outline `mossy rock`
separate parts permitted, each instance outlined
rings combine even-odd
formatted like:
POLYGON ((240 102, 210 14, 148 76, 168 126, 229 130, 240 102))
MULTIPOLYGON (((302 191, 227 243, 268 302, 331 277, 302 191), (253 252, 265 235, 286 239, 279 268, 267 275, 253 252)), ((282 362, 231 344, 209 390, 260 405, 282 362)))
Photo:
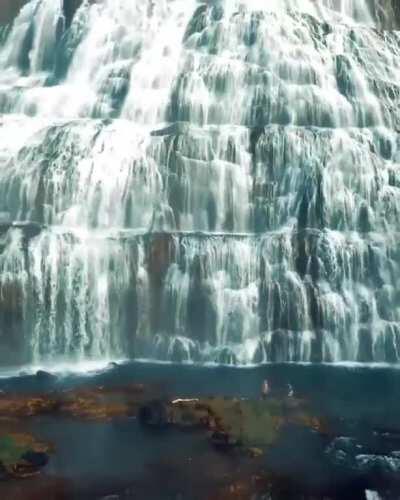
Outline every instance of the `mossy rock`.
POLYGON ((0 434, 0 463, 6 473, 15 477, 23 477, 27 475, 31 475, 39 472, 40 468, 48 462, 48 453, 53 451, 52 446, 46 443, 36 440, 32 435, 23 433, 11 433, 6 433, 0 434))
POLYGON ((291 398, 270 398, 266 400, 250 400, 215 398, 188 400, 178 400, 172 403, 172 407, 170 415, 170 422, 176 425, 185 427, 202 426, 213 432, 220 442, 224 436, 229 446, 242 446, 246 448, 265 448, 275 443, 284 424, 292 423, 319 431, 323 431, 323 426, 319 419, 310 414, 302 401, 291 398))
POLYGON ((31 449, 29 445, 26 441, 22 440, 17 436, 9 434, 10 435, 6 435, 0 436, 0 462, 6 467, 11 465, 17 463, 24 453, 28 452, 31 449))

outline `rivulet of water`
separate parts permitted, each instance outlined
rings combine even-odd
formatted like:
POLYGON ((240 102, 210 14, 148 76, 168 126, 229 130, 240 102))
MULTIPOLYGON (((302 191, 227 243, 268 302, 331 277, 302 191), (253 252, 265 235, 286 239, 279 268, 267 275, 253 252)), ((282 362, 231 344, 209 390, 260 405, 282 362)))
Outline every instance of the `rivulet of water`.
POLYGON ((0 362, 78 361, 133 357, 180 361, 248 364, 274 361, 313 362, 327 361, 396 362, 400 361, 400 138, 400 32, 381 30, 367 0, 115 0, 81 1, 71 18, 61 0, 29 0, 11 24, 0 29, 0 362))

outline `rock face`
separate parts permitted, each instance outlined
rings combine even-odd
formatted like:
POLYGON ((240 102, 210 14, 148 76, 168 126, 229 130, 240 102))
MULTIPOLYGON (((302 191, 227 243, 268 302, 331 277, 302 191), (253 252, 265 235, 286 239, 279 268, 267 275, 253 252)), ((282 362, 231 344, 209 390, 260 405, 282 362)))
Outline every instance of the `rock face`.
POLYGON ((28 1, 26 0, 2 0, 0 11, 0 25, 4 25, 8 24, 13 21, 23 5, 28 1))
POLYGON ((40 362, 57 359, 137 357, 182 362, 210 362, 234 364, 292 361, 364 361, 398 362, 400 358, 400 263, 399 86, 397 82, 399 39, 393 30, 398 13, 397 2, 299 0, 261 3, 250 0, 135 2, 126 0, 94 2, 30 0, 16 16, 16 3, 4 10, 15 22, 2 38, 0 56, 0 214, 0 347, 5 359, 40 362), (25 221, 32 221, 28 228, 20 228, 25 221))
POLYGON ((375 0, 369 2, 370 8, 378 22, 381 27, 386 30, 398 30, 400 26, 400 3, 396 0, 375 0))

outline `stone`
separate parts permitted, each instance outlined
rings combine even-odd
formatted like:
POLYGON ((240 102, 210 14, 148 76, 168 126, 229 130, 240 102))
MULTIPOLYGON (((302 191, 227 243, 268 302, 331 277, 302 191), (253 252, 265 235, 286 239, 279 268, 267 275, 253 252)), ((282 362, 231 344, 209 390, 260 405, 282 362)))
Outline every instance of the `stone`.
POLYGON ((36 373, 36 377, 40 382, 47 383, 54 382, 57 380, 57 376, 54 375, 46 371, 42 370, 38 370, 36 373))
POLYGON ((400 25, 400 5, 398 0, 368 0, 369 5, 372 13, 380 28, 384 30, 390 30, 399 29, 400 25))

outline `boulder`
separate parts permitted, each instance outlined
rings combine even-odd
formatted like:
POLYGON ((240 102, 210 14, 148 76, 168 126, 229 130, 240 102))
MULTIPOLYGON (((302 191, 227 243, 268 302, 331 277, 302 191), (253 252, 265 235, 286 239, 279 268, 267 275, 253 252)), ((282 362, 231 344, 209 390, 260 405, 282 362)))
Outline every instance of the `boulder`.
POLYGON ((57 379, 58 378, 54 375, 46 371, 42 370, 38 370, 36 373, 36 377, 38 381, 45 383, 51 383, 56 381, 57 379))

